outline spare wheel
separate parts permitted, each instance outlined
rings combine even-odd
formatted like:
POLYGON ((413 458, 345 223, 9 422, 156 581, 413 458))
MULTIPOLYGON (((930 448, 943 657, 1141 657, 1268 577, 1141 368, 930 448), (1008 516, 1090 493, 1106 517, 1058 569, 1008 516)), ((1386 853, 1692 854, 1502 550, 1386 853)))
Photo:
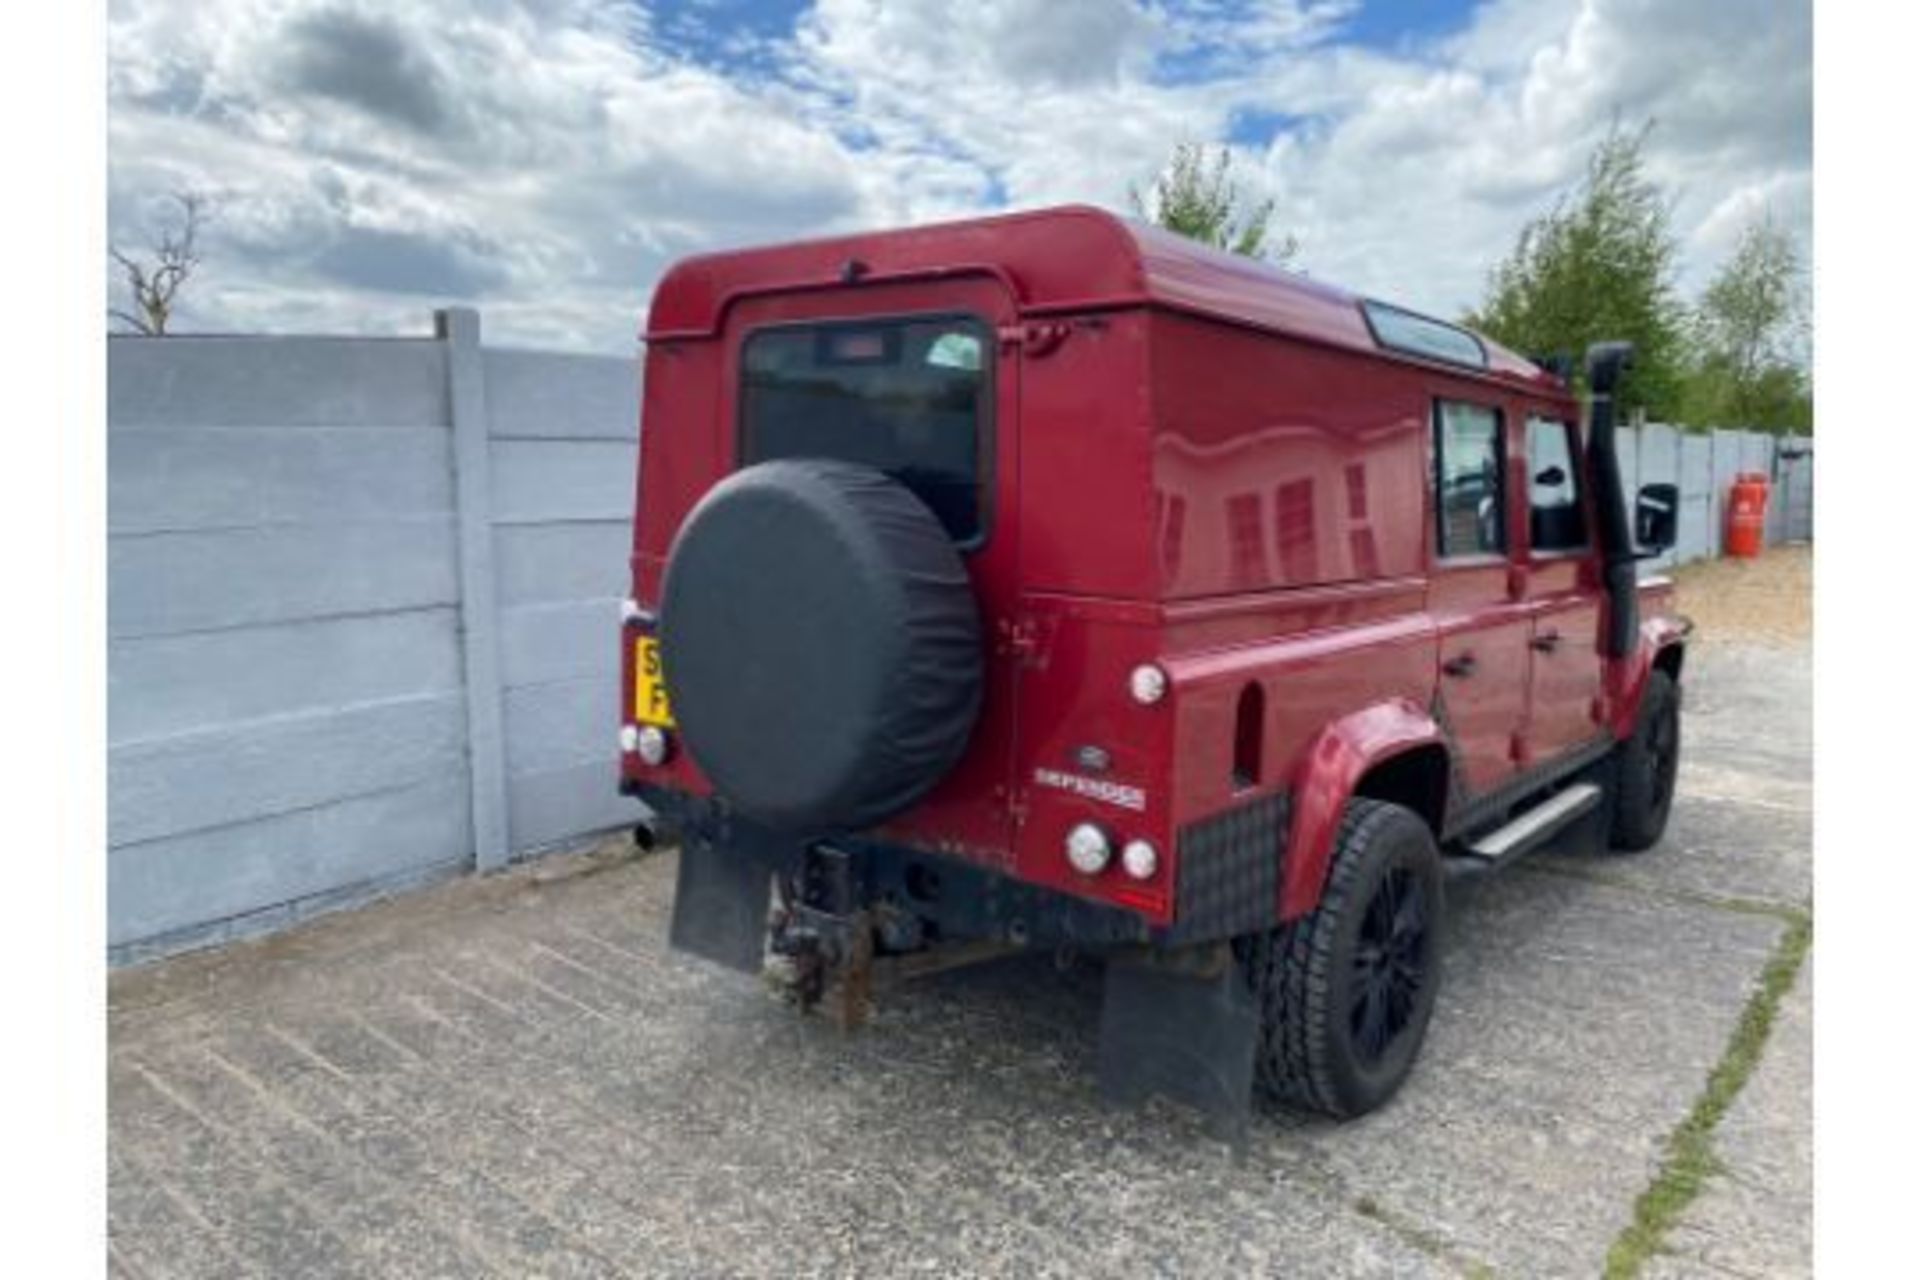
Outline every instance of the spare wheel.
POLYGON ((782 831, 820 833, 867 828, 903 811, 933 788, 963 754, 982 699, 983 655, 977 606, 962 558, 932 511, 900 483, 872 468, 825 459, 784 459, 748 467, 720 482, 689 514, 671 548, 659 610, 663 674, 687 749, 720 794, 745 815, 782 831))

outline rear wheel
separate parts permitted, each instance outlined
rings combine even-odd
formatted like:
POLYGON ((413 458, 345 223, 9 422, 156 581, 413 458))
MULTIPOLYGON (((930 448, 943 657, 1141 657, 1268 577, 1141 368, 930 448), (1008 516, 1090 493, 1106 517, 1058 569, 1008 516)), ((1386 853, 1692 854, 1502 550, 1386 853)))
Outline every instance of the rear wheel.
POLYGON ((1677 686, 1668 672, 1656 669, 1649 674, 1633 734, 1618 747, 1617 798, 1609 843, 1616 849, 1632 852, 1648 849, 1662 837, 1670 814, 1680 749, 1679 699, 1677 686))
POLYGON ((1256 1086, 1269 1099, 1339 1117, 1358 1116, 1383 1104, 1399 1089, 1417 1057, 1436 999, 1440 976, 1438 948, 1443 908, 1439 854, 1428 826, 1410 810, 1384 802, 1362 799, 1351 801, 1344 814, 1322 902, 1312 914, 1236 944, 1242 968, 1261 1007, 1262 1028, 1256 1063, 1256 1086))

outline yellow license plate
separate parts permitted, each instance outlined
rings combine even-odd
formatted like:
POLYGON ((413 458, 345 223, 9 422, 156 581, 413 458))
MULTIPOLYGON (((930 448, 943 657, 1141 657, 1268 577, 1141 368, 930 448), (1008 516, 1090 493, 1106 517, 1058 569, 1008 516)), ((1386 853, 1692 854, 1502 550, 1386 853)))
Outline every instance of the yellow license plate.
POLYGON ((634 714, 637 721, 667 728, 676 728, 666 687, 663 679, 658 637, 649 636, 637 637, 635 651, 634 714))

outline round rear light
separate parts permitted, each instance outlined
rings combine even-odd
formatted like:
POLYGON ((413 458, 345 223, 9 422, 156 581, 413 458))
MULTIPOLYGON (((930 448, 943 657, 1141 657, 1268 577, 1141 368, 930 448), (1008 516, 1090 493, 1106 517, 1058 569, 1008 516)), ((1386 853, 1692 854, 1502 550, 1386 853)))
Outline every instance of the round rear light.
POLYGON ((1135 839, 1127 843, 1122 850, 1121 861, 1123 869, 1134 879, 1143 881, 1151 878, 1157 870, 1158 858, 1157 851, 1151 843, 1143 839, 1135 839))
POLYGON ((632 725, 625 725, 619 731, 619 745, 623 753, 631 754, 637 752, 639 744, 639 731, 637 727, 632 725))
POLYGON ((1072 828, 1066 837, 1066 852, 1068 860, 1075 870, 1089 876, 1097 874, 1107 866, 1112 856, 1112 845, 1107 835, 1098 825, 1084 821, 1072 828))
POLYGON ((1168 676, 1159 666, 1149 663, 1135 667, 1129 676, 1129 692, 1135 701, 1143 705, 1151 705, 1163 699, 1168 689, 1168 676))
POLYGON ((670 748, 670 742, 665 732, 656 726, 649 725, 640 728, 637 737, 637 750, 643 762, 651 766, 658 766, 666 761, 670 748))

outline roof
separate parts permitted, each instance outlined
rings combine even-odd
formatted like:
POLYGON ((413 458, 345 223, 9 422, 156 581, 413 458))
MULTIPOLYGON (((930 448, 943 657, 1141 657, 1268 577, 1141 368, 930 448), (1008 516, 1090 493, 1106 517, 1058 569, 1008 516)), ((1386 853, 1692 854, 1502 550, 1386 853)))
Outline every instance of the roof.
MULTIPOLYGON (((1377 343, 1362 311, 1362 297, 1257 260, 1216 249, 1095 207, 1075 205, 915 227, 699 255, 675 263, 655 290, 645 335, 650 342, 717 333, 730 302, 749 294, 837 285, 850 261, 862 263, 864 280, 986 273, 1002 279, 1026 315, 1157 305, 1313 341, 1400 359, 1410 358, 1377 343)), ((1531 362, 1482 337, 1489 372, 1558 391, 1560 382, 1531 362)))

